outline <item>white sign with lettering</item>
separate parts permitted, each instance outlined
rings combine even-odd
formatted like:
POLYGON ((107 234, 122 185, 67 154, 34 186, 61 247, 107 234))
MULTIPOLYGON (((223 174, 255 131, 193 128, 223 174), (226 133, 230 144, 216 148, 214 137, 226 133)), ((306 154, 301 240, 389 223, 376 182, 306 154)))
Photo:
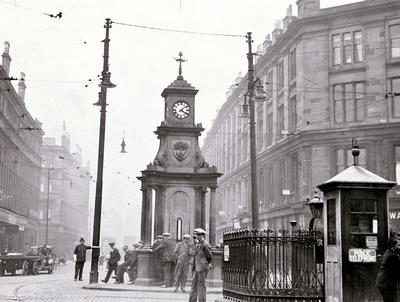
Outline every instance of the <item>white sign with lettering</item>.
POLYGON ((224 245, 224 261, 227 262, 229 261, 229 247, 228 245, 224 245))
POLYGON ((378 241, 376 236, 366 236, 366 247, 369 249, 374 249, 378 248, 378 241))
POLYGON ((349 261, 352 262, 359 262, 357 263, 363 262, 367 262, 371 263, 372 262, 376 262, 376 250, 374 249, 350 249, 349 252, 349 261))

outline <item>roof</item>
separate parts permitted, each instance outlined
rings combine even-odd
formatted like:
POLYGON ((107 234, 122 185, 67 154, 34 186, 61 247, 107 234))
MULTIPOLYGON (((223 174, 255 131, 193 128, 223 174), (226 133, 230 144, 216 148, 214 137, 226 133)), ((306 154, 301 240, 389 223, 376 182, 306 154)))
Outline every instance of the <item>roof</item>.
POLYGON ((170 84, 167 88, 165 88, 161 95, 164 97, 166 97, 167 93, 176 92, 184 92, 192 94, 197 94, 198 90, 185 80, 184 80, 182 76, 178 76, 176 80, 170 84))
POLYGON ((391 188, 397 183, 389 181, 360 166, 353 165, 349 167, 340 173, 328 180, 318 186, 319 189, 323 190, 328 187, 333 186, 343 185, 347 186, 356 185, 360 185, 369 186, 374 185, 374 187, 378 186, 391 188))

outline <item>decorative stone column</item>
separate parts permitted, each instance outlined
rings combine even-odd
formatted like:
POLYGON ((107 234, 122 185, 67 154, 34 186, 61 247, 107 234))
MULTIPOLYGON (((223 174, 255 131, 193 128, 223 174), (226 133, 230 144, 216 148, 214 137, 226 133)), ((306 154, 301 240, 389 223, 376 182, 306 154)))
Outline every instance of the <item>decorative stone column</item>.
POLYGON ((146 220, 147 216, 147 189, 143 188, 141 189, 142 193, 142 200, 141 225, 141 234, 140 239, 145 242, 146 238, 146 230, 147 224, 146 220))
POLYGON ((152 205, 152 198, 153 192, 152 188, 148 188, 147 190, 146 199, 146 224, 145 229, 146 227, 145 239, 144 241, 146 245, 150 246, 151 245, 152 237, 151 239, 152 225, 152 210, 153 212, 152 205))
POLYGON ((200 208, 201 206, 200 217, 201 217, 200 222, 201 228, 205 230, 206 228, 206 198, 207 188, 203 187, 201 190, 201 199, 200 208))
POLYGON ((201 187, 197 187, 195 188, 194 207, 194 212, 195 210, 194 217, 194 228, 202 227, 201 226, 201 198, 202 192, 201 194, 202 189, 201 187))
POLYGON ((156 188, 155 211, 154 220, 154 230, 155 236, 163 234, 164 230, 165 200, 165 188, 161 186, 160 186, 156 188))
POLYGON ((216 195, 216 188, 211 186, 210 191, 210 203, 209 222, 209 242, 211 246, 215 246, 216 244, 216 195))

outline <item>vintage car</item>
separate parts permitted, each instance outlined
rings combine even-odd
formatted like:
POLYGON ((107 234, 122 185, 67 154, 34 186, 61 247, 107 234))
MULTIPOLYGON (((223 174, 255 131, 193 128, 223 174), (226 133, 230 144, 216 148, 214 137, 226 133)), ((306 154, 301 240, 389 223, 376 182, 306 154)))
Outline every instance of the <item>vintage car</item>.
POLYGON ((54 260, 52 256, 51 250, 52 250, 50 246, 44 246, 39 248, 37 247, 31 247, 27 254, 25 255, 21 253, 10 253, 4 254, 0 256, 0 276, 5 276, 7 272, 14 276, 17 270, 22 270, 22 275, 37 275, 41 271, 47 271, 49 274, 53 272, 54 266, 54 260))

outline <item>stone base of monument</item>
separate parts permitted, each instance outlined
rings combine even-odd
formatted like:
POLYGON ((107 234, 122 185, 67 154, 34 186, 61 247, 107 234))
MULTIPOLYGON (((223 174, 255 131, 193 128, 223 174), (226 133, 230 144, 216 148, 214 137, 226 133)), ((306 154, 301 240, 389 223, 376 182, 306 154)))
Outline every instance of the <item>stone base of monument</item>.
MULTIPOLYGON (((162 269, 161 264, 157 256, 157 254, 153 253, 148 249, 142 249, 138 251, 138 273, 137 278, 135 284, 139 285, 152 286, 162 286, 162 269)), ((213 269, 209 271, 207 276, 206 283, 206 287, 222 287, 222 269, 223 253, 221 249, 212 249, 213 258, 212 265, 213 265, 213 269)), ((190 286, 192 279, 192 268, 190 265, 188 275, 187 287, 191 287, 190 286)))

